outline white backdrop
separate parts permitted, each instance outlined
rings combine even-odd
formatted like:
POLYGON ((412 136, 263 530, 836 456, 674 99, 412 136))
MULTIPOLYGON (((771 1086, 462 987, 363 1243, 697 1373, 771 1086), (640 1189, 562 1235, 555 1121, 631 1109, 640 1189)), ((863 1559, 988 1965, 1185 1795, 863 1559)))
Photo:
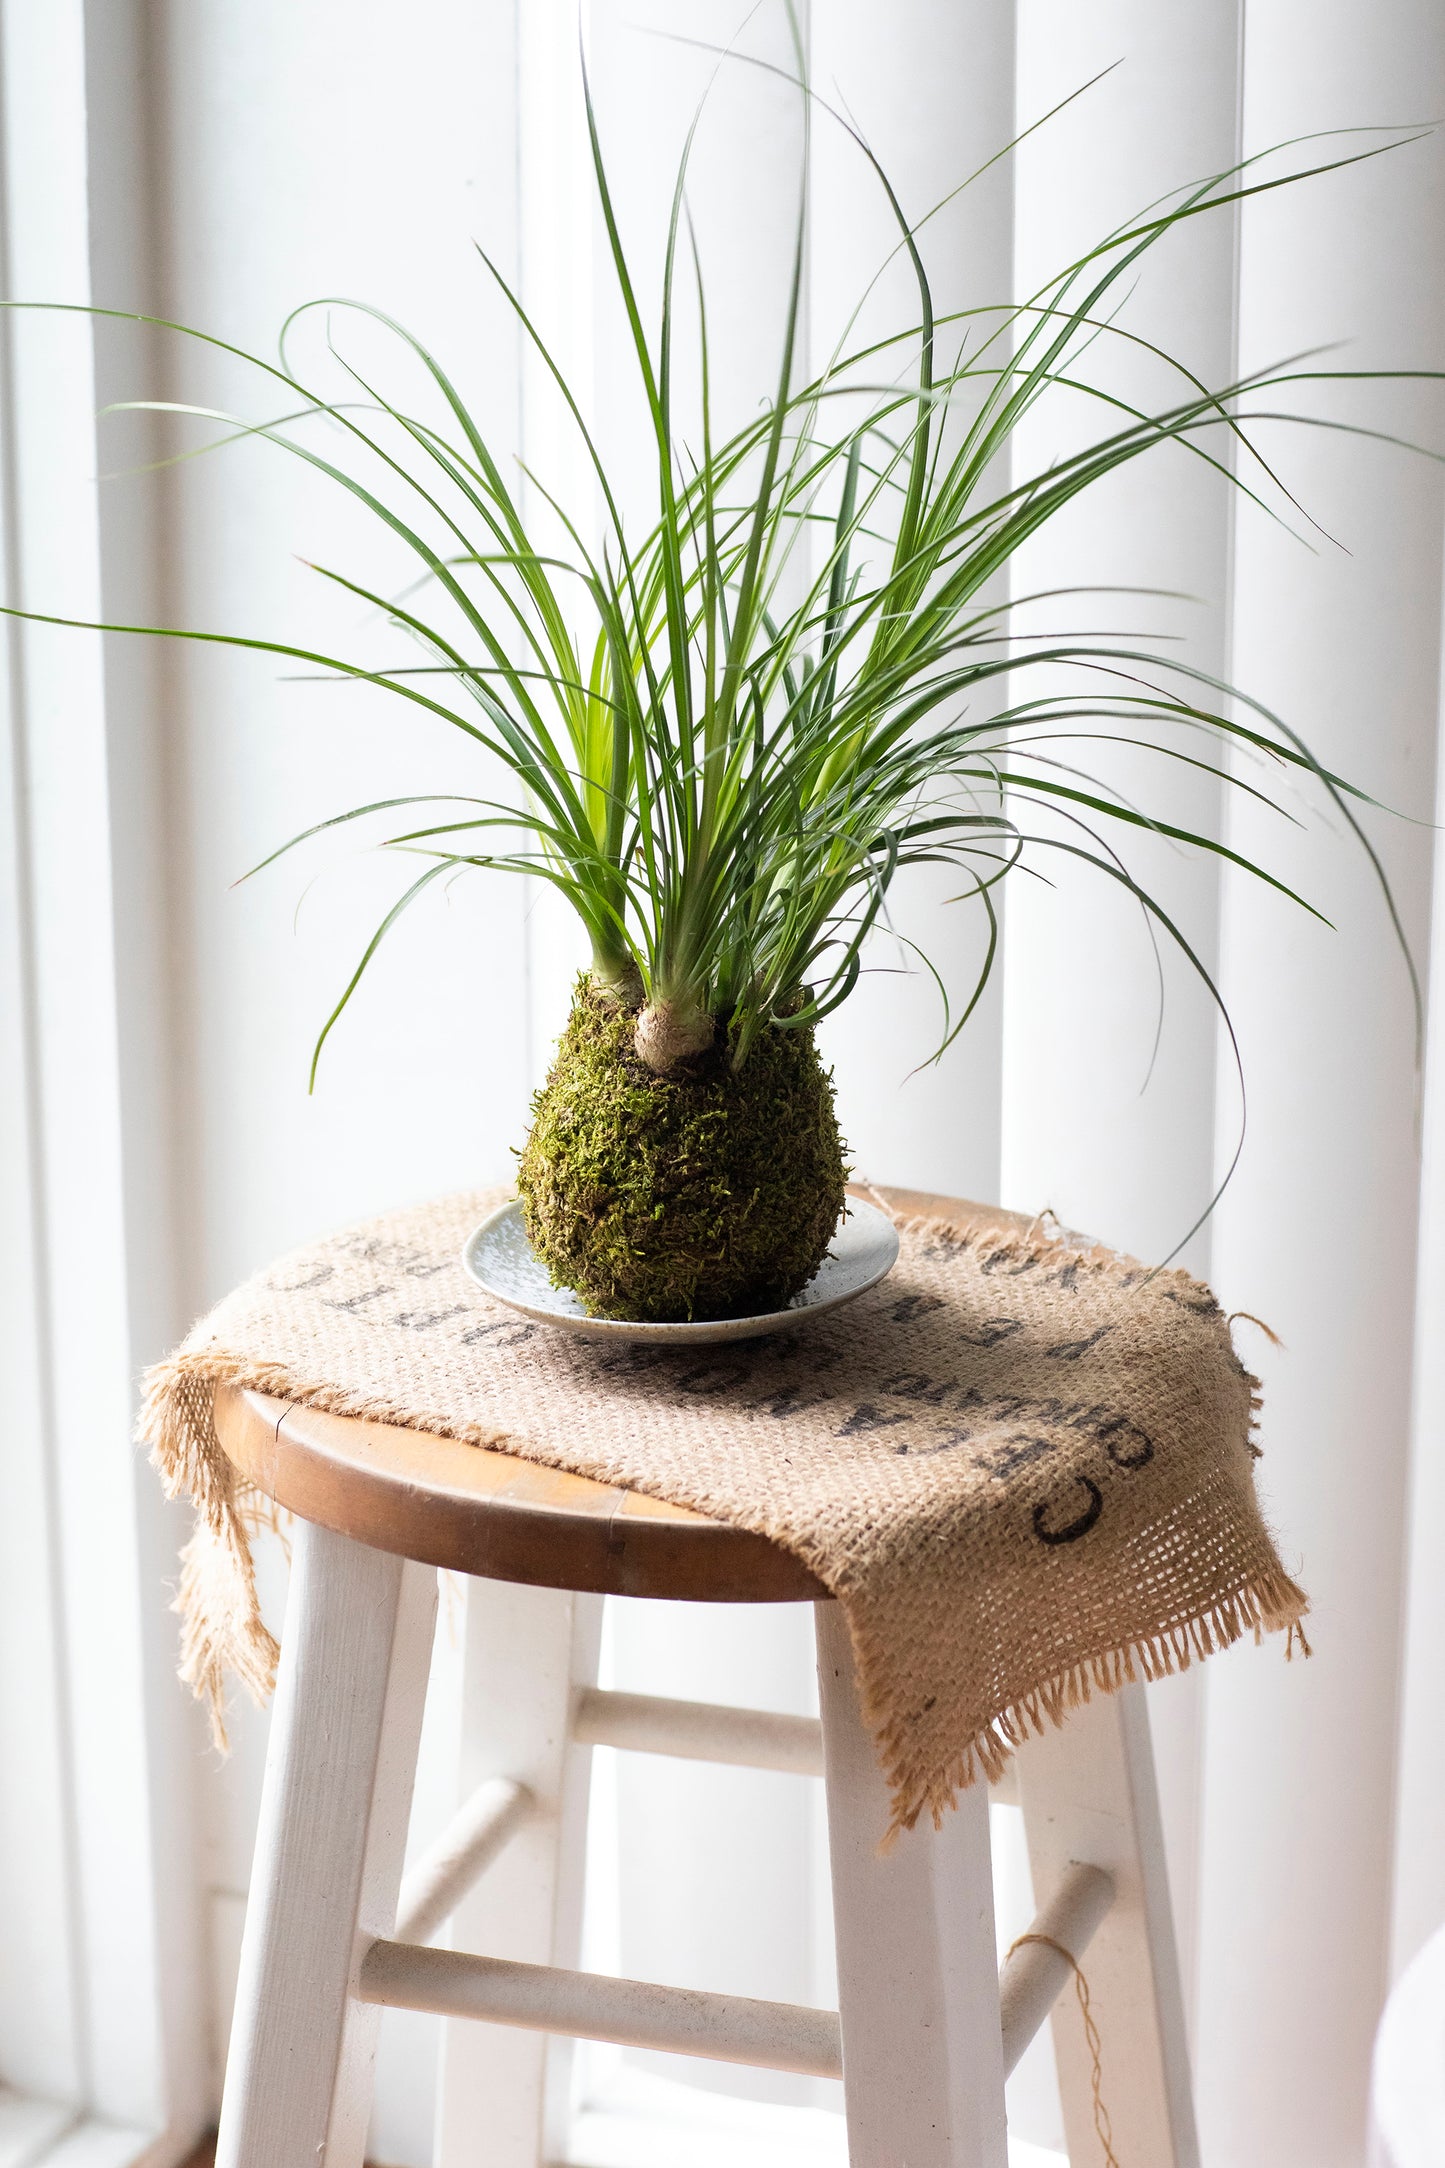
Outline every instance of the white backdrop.
MULTIPOLYGON (((387 867, 351 851, 232 890, 245 867, 307 819, 452 772, 446 744, 385 721, 359 693, 285 682, 262 659, 29 632, 10 641, 4 1124, 6 1327, 18 1329, 0 1544, 0 1675, 0 1922, 0 2084, 109 2119, 118 2161, 178 2158, 210 2109, 266 1723, 242 1710, 234 1759, 218 1767, 171 1680, 174 1523, 128 1457, 128 1379, 237 1277, 315 1229, 430 1191, 504 1176, 562 1010, 577 949, 569 928, 521 885, 463 883, 398 928, 306 1097, 309 1042, 392 885, 387 867)), ((1208 2168, 1351 2168, 1360 2160, 1369 2037, 1389 1978, 1445 1914, 1445 1727, 1439 1722, 1445 1389, 1430 1323, 1445 1289, 1443 1157, 1429 1151, 1420 1238, 1415 1072, 1408 995, 1378 903, 1340 836, 1318 828, 1289 844, 1289 866, 1341 929, 1307 927, 1246 882, 1160 850, 1151 866, 1219 971, 1244 1044, 1251 1112, 1239 1176, 1187 1259, 1285 1340, 1246 1351, 1267 1384, 1262 1485, 1287 1557, 1316 1600, 1311 1664, 1245 1647, 1153 1695, 1208 2168)), ((158 0, 2 0, 5 278, 10 294, 144 307, 260 348, 298 300, 353 293, 392 309, 444 354, 500 432, 565 483, 568 442, 468 247, 475 234, 519 281, 626 456, 615 309, 606 296, 578 131, 574 0, 420 0, 414 5, 158 0)), ((1160 191, 1307 130, 1428 120, 1445 109, 1445 18, 1424 0, 1095 0, 812 0, 807 30, 815 84, 846 99, 916 213, 1101 68, 1115 70, 927 231, 942 306, 1019 292, 1160 191)), ((829 1031, 846 1132, 867 1175, 1037 1207, 1157 1258, 1189 1227, 1234 1148, 1238 1095, 1205 1001, 1174 977, 1152 1083, 1153 962, 1113 898, 1066 883, 1009 897, 1003 973, 950 1059, 914 1074, 936 1021, 927 982, 881 967, 829 1031)), ((1100 604, 1270 700, 1335 764, 1420 822, 1374 821, 1422 961, 1428 948, 1440 652, 1441 495, 1435 466, 1335 436, 1276 433, 1291 485, 1330 536, 1311 550, 1238 513, 1223 485, 1180 457, 1136 469, 1019 564, 1018 588, 1140 582, 1193 600, 1100 604)), ((93 416, 110 397, 239 398, 238 373, 174 342, 10 318, 0 388, 6 582, 15 600, 283 636, 355 627, 296 558, 356 558, 348 517, 263 447, 96 489, 92 477, 145 459, 146 429, 93 416)), ((1125 319, 1211 377, 1341 339, 1349 361, 1445 366, 1439 134, 1368 166, 1257 202, 1170 242, 1125 319)), ((597 1949, 632 1970, 757 1993, 826 1999, 826 1902, 810 1788, 630 1763, 604 1786, 597 1949), (680 1831, 711 1848, 708 1874, 688 1873, 680 1831)), ((721 78, 694 183, 732 399, 766 388, 798 154, 796 111, 781 85, 739 69, 721 78)), ((624 217, 653 263, 670 164, 708 64, 647 26, 727 40, 738 0, 592 0, 593 76, 624 217)), ((620 1682, 806 1707, 810 1659, 799 1618, 670 1618, 615 1605, 610 1657, 620 1682)), ((816 137, 808 331, 820 353, 889 234, 855 164, 825 126, 816 137)), ((373 2148, 382 2161, 424 2161, 431 2040, 424 2020, 388 2020, 373 2148)), ((443 1636, 417 1821, 446 1811, 451 1653, 443 1636)), ((899 907, 963 974, 977 934, 922 884, 899 907)), ((1435 395, 1376 391, 1371 418, 1440 443, 1435 395)), ((816 2089, 712 2069, 698 2082, 799 2111, 816 2089)), ((1197 782, 1176 803, 1248 852, 1253 826, 1197 782)), ((1048 2077, 1036 2070, 1016 2105, 1033 2136, 1049 2137, 1048 2077)), ((780 13, 766 0, 745 33, 752 51, 785 51, 780 13)), ((1424 1078, 1426 1145, 1445 1121, 1437 1061, 1424 1078)), ((1055 440, 1031 423, 1022 456, 1046 458, 1055 440)))

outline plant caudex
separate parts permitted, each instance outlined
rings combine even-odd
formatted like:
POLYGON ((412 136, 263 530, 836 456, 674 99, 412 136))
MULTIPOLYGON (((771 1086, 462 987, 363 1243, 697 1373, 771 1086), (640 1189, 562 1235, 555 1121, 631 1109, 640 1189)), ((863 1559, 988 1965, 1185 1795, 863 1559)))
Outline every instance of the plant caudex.
MULTIPOLYGON (((431 884, 464 868, 528 872, 561 892, 587 929, 592 965, 521 1166, 534 1238, 558 1277, 577 1283, 598 1309, 681 1317, 787 1299, 819 1262, 836 1221, 845 1169, 812 1031, 857 985, 863 947, 902 868, 944 863, 987 929, 977 984, 944 1023, 941 1053, 974 1011, 997 955, 999 883, 1022 864, 1060 852, 1123 888, 1215 991, 1185 935, 1119 854, 1131 830, 1166 836, 1284 884, 1213 837, 1160 820, 1078 765, 1078 741, 1123 739, 1273 802, 1230 770, 1227 747, 1318 787, 1386 878, 1349 802, 1362 794, 1320 767, 1298 734, 1255 701, 1144 645, 1075 635, 1010 643, 996 577, 1033 533, 1102 479, 1169 444, 1197 456, 1278 517, 1279 489, 1248 433, 1303 387, 1369 375, 1294 361, 1212 389, 1151 347, 1173 396, 1149 412, 1099 388, 1081 366, 1084 349, 1132 339, 1109 320, 1144 258, 1179 226, 1282 183, 1248 160, 1173 197, 1108 236, 1025 303, 936 315, 915 227, 861 138, 917 286, 917 319, 890 338, 849 345, 809 377, 798 356, 807 203, 800 212, 775 390, 759 415, 719 441, 713 435, 703 284, 684 211, 685 155, 672 204, 659 316, 650 330, 628 263, 588 102, 596 184, 653 449, 651 524, 628 524, 585 415, 519 298, 487 263, 572 417, 601 502, 601 542, 537 483, 526 513, 501 450, 433 355, 403 327, 358 303, 319 302, 347 395, 325 398, 290 365, 300 310, 284 327, 278 366, 243 355, 283 388, 291 412, 262 423, 181 407, 283 446, 340 487, 408 552, 419 579, 399 600, 318 565, 425 652, 422 667, 370 663, 256 638, 229 640, 369 684, 462 734, 512 778, 507 792, 397 798, 340 814, 292 843, 358 818, 391 817, 383 846, 413 859, 417 872, 372 937, 318 1041, 318 1053, 389 927, 431 884), (1067 394, 1098 409, 1101 432, 1082 448, 1001 485, 1002 455, 1039 399, 1067 394), (334 320, 352 308, 396 338, 428 388, 429 419, 384 397, 335 347, 334 320), (695 326, 698 390, 680 419, 674 334, 684 288, 695 326)), ((1289 183, 1376 155, 1387 143, 1291 171, 1289 183)))
POLYGON ((636 1014, 583 981, 549 1077, 536 1099, 533 1126, 517 1170, 531 1238, 561 1283, 575 1288, 594 1314, 662 1322, 779 1309, 812 1277, 827 1250, 844 1207, 846 1173, 829 1080, 808 1032, 763 1026, 743 1064, 731 1063, 726 1029, 715 1025, 709 1047, 682 1056, 661 1074, 638 1052, 636 1014))

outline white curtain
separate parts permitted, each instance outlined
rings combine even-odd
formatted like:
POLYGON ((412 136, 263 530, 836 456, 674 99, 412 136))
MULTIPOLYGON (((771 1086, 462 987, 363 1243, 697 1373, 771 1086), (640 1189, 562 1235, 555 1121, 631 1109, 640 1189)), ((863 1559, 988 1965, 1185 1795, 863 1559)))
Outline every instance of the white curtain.
MULTIPOLYGON (((386 866, 346 853, 295 909, 310 868, 227 886, 287 833, 343 803, 416 787, 418 747, 354 693, 283 682, 259 659, 12 636, 7 725, 15 790, 5 960, 16 1021, 5 1264, 45 1301, 25 1331, 34 1389, 5 1464, 28 1540, 0 1580, 0 1626, 58 1685, 0 1672, 0 1916, 22 1926, 28 1992, 0 1988, 0 2082, 186 2141, 214 2086, 266 1721, 242 1710, 231 1764, 210 1761, 172 1684, 163 1587, 176 1531, 127 1460, 124 1377, 250 1268, 317 1228, 429 1191, 505 1176, 566 998, 576 941, 544 898, 479 880, 397 929, 306 1098, 309 1041, 390 891, 386 866), (122 2029, 113 1983, 122 1950, 143 1958, 122 2029), (86 1302, 96 1325, 76 1360, 67 1337, 86 1302)), ((1370 2035, 1390 1977, 1445 1915, 1445 1765, 1436 1664, 1445 1628, 1445 1386, 1434 1319, 1445 1290, 1439 1047, 1418 1079, 1408 985, 1360 854, 1325 824, 1291 832, 1200 777, 1170 786, 1169 810, 1300 883, 1339 929, 1308 923, 1246 877, 1157 847, 1144 861, 1218 976, 1241 1039, 1250 1105, 1239 1173, 1185 1259, 1284 1341, 1246 1343, 1266 1387, 1260 1483, 1286 1557, 1315 1600, 1310 1663, 1247 1646, 1152 1695, 1207 2168, 1350 2168, 1361 2159, 1370 2035)), ((465 388, 546 473, 568 480, 567 435, 468 245, 483 239, 594 390, 600 425, 627 458, 619 345, 579 139, 575 0, 433 0, 412 9, 288 0, 196 9, 182 0, 2 0, 8 291, 150 309, 262 349, 287 309, 317 293, 374 298, 455 359, 465 388)), ((1293 137, 1428 122, 1445 108, 1445 15, 1422 0, 1095 0, 812 0, 803 20, 815 86, 854 114, 917 214, 1070 93, 1102 77, 926 230, 943 308, 1018 295, 1160 193, 1293 137)), ((847 1136, 869 1177, 1041 1208, 1155 1259, 1191 1226, 1235 1151, 1240 1093, 1207 998, 1171 965, 1156 1060, 1154 959, 1121 899, 1064 878, 1009 895, 1003 971, 962 1042, 932 1069, 933 993, 891 950, 829 1034, 847 1136)), ((1182 453, 1135 468, 1019 560, 1015 593, 1085 583, 1168 592, 1080 599, 1090 624, 1177 639, 1193 664, 1246 685, 1402 818, 1368 816, 1428 979, 1441 623, 1440 470, 1390 446, 1271 425, 1261 436, 1314 526, 1291 538, 1182 453)), ((347 515, 260 447, 95 490, 91 475, 145 462, 144 427, 92 421, 97 401, 149 392, 218 403, 259 397, 235 368, 172 341, 10 320, 1 393, 11 596, 285 637, 352 622, 295 558, 355 559, 347 515)), ((1320 346, 1341 366, 1445 367, 1444 140, 1430 133, 1391 154, 1195 224, 1158 252, 1121 320, 1214 380, 1320 346)), ((826 1909, 816 1814, 800 1788, 742 1775, 727 1786, 621 1764, 605 1821, 611 1949, 633 1969, 771 1995, 826 1994, 826 1909), (711 1845, 708 1876, 683 1879, 688 1832, 711 1845), (685 1906, 648 1901, 660 1854, 685 1906)), ((795 104, 776 79, 733 65, 719 78, 694 180, 729 397, 766 389, 801 145, 795 104)), ((741 0, 593 1, 587 27, 602 128, 639 261, 654 266, 671 161, 710 62, 656 31, 725 44, 740 29, 741 0)), ((810 1663, 799 1617, 670 1621, 666 1671, 647 1607, 616 1607, 611 1659, 622 1681, 805 1707, 810 1663)), ((836 129, 815 127, 807 333, 820 355, 890 237, 876 197, 836 129)), ((386 2036, 373 2149, 392 2162, 425 2160, 429 2028, 403 2019, 386 2036)), ((1441 446, 1441 400, 1429 387, 1301 388, 1292 403, 1441 446)), ((978 931, 919 881, 898 912, 963 977, 978 931)), ((798 2110, 808 2087, 710 2071, 693 2076, 798 2110)), ((787 53, 781 10, 763 0, 741 42, 772 59, 787 53)), ((418 1816, 446 1809, 441 1720, 432 1727, 418 1816)), ((1017 459, 1046 461, 1076 418, 1029 423, 1017 459)), ((427 740, 424 772, 446 788, 451 752, 427 740)), ((1019 2105, 1047 2140, 1046 2082, 1019 2105)))

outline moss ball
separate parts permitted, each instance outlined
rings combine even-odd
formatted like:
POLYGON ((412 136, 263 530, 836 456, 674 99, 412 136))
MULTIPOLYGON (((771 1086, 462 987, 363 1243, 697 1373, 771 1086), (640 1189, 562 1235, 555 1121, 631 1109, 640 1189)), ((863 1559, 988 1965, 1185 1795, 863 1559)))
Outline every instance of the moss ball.
POLYGON ((808 1283, 828 1249, 843 1209, 847 1168, 834 1110, 832 1086, 808 1028, 764 1027, 735 1070, 721 1029, 712 1048, 659 1077, 634 1052, 635 1012, 606 1001, 582 981, 548 1081, 534 1101, 533 1129, 519 1160, 518 1185, 532 1246, 559 1285, 571 1286, 597 1316, 665 1322, 749 1314, 780 1307, 808 1283))

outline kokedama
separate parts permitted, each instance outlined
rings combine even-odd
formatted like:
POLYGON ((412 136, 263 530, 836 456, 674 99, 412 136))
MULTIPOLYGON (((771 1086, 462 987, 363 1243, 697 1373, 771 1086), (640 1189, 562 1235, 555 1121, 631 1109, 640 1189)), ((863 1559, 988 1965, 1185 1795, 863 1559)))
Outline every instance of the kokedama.
POLYGON ((661 1320, 724 1316, 784 1304, 817 1270, 843 1211, 846 1163, 814 1029, 857 985, 863 947, 904 867, 949 866, 987 931, 978 984, 941 1033, 946 1047, 969 1019, 996 958, 999 884, 1023 863, 1059 851, 1121 886, 1214 989, 1184 934, 1129 870, 1117 843, 1138 829, 1247 865, 1217 839, 1160 821, 1078 766, 1078 740, 1121 738, 1263 796, 1230 769, 1229 746, 1317 786, 1382 871, 1349 803, 1360 794, 1321 767, 1292 728, 1240 693, 1148 647, 1074 635, 1012 644, 996 577, 1034 531, 1107 476, 1168 444, 1205 460, 1256 500, 1273 482, 1247 434, 1293 387, 1348 373, 1292 363, 1211 389, 1163 355, 1175 394, 1147 412, 1092 383, 1082 357, 1126 336, 1111 320, 1143 257, 1179 226, 1277 184, 1246 162, 1183 192, 1108 237, 1026 302, 936 316, 914 222, 863 142, 917 286, 915 320, 888 339, 849 344, 806 379, 798 358, 807 208, 800 210, 775 389, 753 421, 715 441, 704 291, 678 171, 655 323, 631 275, 589 103, 596 185, 653 450, 650 515, 629 524, 583 410, 515 293, 487 266, 551 377, 585 449, 600 518, 509 482, 509 459, 423 344, 372 309, 426 383, 430 419, 391 402, 354 368, 344 397, 322 397, 288 360, 304 309, 286 323, 277 366, 243 355, 284 391, 286 414, 256 423, 200 407, 168 408, 272 440, 330 478, 412 555, 417 580, 399 598, 318 566, 423 650, 422 667, 375 666, 281 642, 231 640, 369 684, 465 736, 511 774, 509 793, 391 798, 321 824, 389 817, 384 845, 420 867, 372 937, 316 1052, 396 918, 430 885, 465 868, 526 872, 560 890, 585 926, 592 955, 519 1163, 519 1184, 534 1249, 599 1314, 661 1320), (1020 421, 1041 399, 1065 395, 1096 404, 1103 433, 1040 471, 999 478, 1020 421), (679 393, 682 308, 689 314, 689 396, 679 393))

